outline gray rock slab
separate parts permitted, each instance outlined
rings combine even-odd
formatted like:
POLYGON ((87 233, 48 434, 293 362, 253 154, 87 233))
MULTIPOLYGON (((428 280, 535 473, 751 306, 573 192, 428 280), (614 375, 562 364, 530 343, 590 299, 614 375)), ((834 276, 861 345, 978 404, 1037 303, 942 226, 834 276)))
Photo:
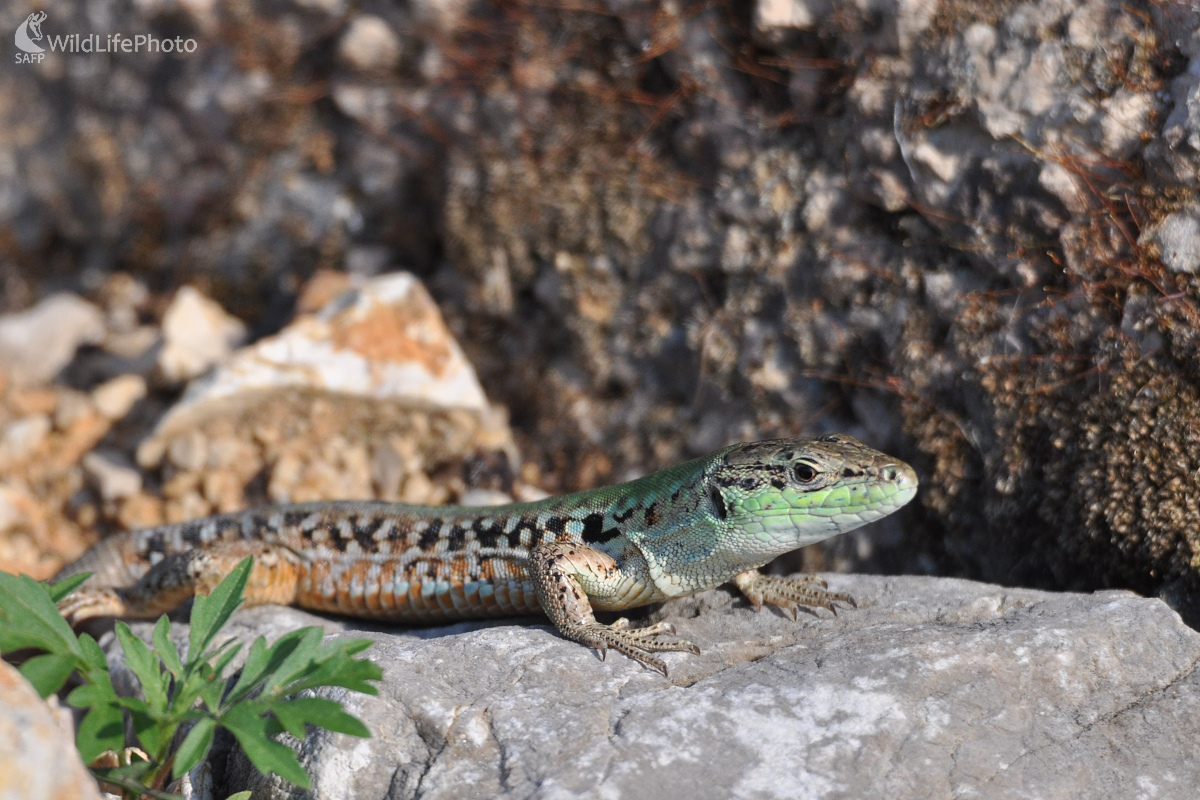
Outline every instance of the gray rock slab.
MULTIPOLYGON (((668 654, 669 680, 613 653, 605 662, 535 620, 473 623, 421 630, 348 629, 337 635, 368 636, 376 642, 369 652, 385 673, 378 698, 328 691, 367 723, 375 736, 367 741, 317 730, 296 745, 314 786, 309 794, 254 770, 236 750, 213 770, 228 791, 253 788, 256 798, 728 798, 1193 798, 1200 779, 1194 744, 1200 740, 1200 636, 1162 602, 1125 593, 1056 594, 946 579, 833 575, 833 587, 856 595, 861 607, 836 616, 802 614, 797 623, 772 610, 757 613, 721 589, 664 605, 650 619, 668 618, 703 649, 702 655, 668 654)), ((270 624, 271 610, 256 610, 258 623, 240 621, 243 631, 270 624)), ((289 610, 289 625, 309 616, 289 610)))

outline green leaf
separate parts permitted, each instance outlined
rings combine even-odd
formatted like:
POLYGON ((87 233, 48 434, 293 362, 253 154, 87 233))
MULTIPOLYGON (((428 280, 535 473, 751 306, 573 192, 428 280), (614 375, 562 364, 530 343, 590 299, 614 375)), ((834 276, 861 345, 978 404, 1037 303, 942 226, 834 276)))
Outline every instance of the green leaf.
POLYGON ((225 700, 230 706, 260 688, 262 684, 290 654, 298 644, 300 639, 306 634, 307 628, 303 628, 287 633, 268 648, 264 637, 260 636, 254 641, 238 681, 225 700))
MULTIPOLYGON (((296 676, 307 671, 317 654, 323 634, 318 627, 305 627, 293 633, 297 636, 293 646, 265 678, 266 685, 265 692, 275 693, 283 686, 294 680, 296 676)), ((282 637, 272 649, 272 656, 283 653, 283 648, 279 645, 289 637, 282 637)), ((274 656, 270 661, 275 662, 274 656)))
POLYGON ((121 707, 114 703, 103 703, 94 706, 84 717, 78 728, 76 738, 77 748, 84 763, 90 763, 107 750, 121 751, 125 744, 123 715, 121 707))
MULTIPOLYGON (((371 644, 371 640, 351 639, 327 643, 318 649, 315 656, 306 664, 301 663, 304 659, 297 657, 300 644, 290 641, 303 634, 301 641, 307 645, 299 655, 308 655, 313 652, 311 644, 320 638, 319 629, 311 629, 315 634, 309 634, 307 628, 287 635, 276 642, 266 656, 268 663, 257 680, 266 684, 264 691, 266 697, 275 698, 293 694, 304 689, 327 685, 335 685, 368 694, 376 694, 378 689, 366 682, 380 680, 383 672, 370 661, 350 659, 349 653, 360 652, 371 644), (288 653, 288 647, 297 648, 288 653)), ((227 699, 227 703, 232 704, 256 687, 250 673, 244 671, 241 680, 227 699)))
POLYGON ((349 645, 356 648, 363 640, 346 640, 333 642, 332 652, 303 676, 285 687, 278 693, 280 696, 293 694, 302 690, 322 686, 338 686, 362 693, 373 695, 378 693, 377 688, 366 681, 377 681, 382 679, 382 671, 376 664, 365 659, 353 659, 345 652, 349 649, 340 645, 349 645))
POLYGON ((226 698, 226 705, 231 706, 262 687, 263 683, 278 683, 277 673, 283 668, 290 673, 295 672, 293 655, 304 646, 306 641, 314 638, 311 632, 316 631, 316 642, 321 638, 321 631, 312 627, 305 627, 288 633, 278 639, 268 649, 263 638, 259 637, 252 645, 251 650, 238 682, 226 698))
POLYGON ((176 753, 172 773, 175 778, 180 777, 190 771, 204 759, 212 743, 216 726, 216 720, 209 718, 203 718, 196 723, 187 734, 176 753))
POLYGON ((183 682, 177 682, 172 700, 172 710, 176 713, 181 713, 192 707, 205 689, 210 686, 211 681, 204 677, 200 670, 197 669, 187 674, 183 682))
POLYGON ((210 708, 216 711, 227 682, 222 673, 228 664, 241 648, 241 644, 231 640, 213 651, 212 657, 218 658, 215 664, 205 663, 193 664, 184 681, 175 705, 176 708, 189 708, 201 697, 210 708))
POLYGON ((107 661, 104 653, 96 642, 90 635, 84 633, 79 635, 78 644, 84 667, 81 671, 85 680, 104 688, 111 695, 115 695, 111 683, 107 661))
POLYGON ((139 698, 129 697, 119 697, 116 698, 116 702, 124 708, 146 715, 154 715, 147 702, 139 698))
POLYGON ((241 650, 243 644, 230 639, 222 647, 215 651, 212 657, 211 668, 213 674, 217 676, 221 676, 228 665, 232 660, 241 650))
POLYGON ((242 791, 229 796, 226 800, 251 800, 252 795, 252 791, 242 791))
POLYGON ((239 698, 243 693, 253 688, 259 681, 268 668, 270 652, 266 644, 265 637, 259 635, 252 644, 238 680, 226 699, 231 703, 239 698))
POLYGON ((200 691, 199 696, 204 703, 206 708, 215 713, 220 713, 221 709, 221 699, 225 692, 227 681, 219 677, 217 677, 212 680, 200 691))
POLYGON ((163 615, 158 619, 153 630, 152 639, 156 653, 172 676, 179 678, 183 673, 184 669, 176 647, 169 635, 170 625, 167 615, 163 615))
POLYGON ((291 709, 287 707, 283 701, 277 701, 269 704, 269 708, 275 715, 281 729, 296 738, 303 740, 307 732, 305 723, 306 719, 302 710, 291 709))
POLYGON ((164 712, 167 707, 166 689, 158 659, 144 642, 133 634, 128 625, 118 620, 115 625, 116 634, 125 653, 125 663, 140 682, 143 694, 151 707, 164 712))
MULTIPOLYGON (((303 738, 309 725, 357 736, 370 736, 367 727, 335 701, 316 697, 285 698, 301 689, 332 685, 372 694, 383 671, 370 661, 352 657, 371 646, 371 640, 361 639, 322 643, 323 631, 313 627, 292 631, 269 646, 262 636, 253 642, 236 685, 231 690, 224 674, 243 646, 231 641, 212 647, 215 638, 240 604, 254 561, 247 557, 206 597, 197 597, 193 606, 186 663, 170 638, 169 620, 164 616, 154 626, 151 648, 120 621, 115 629, 129 667, 141 685, 145 699, 116 697, 104 653, 93 638, 83 633, 77 639, 54 605, 79 587, 89 576, 75 576, 49 588, 26 577, 0 574, 0 649, 37 648, 47 652, 26 661, 21 669, 44 696, 60 688, 76 669, 86 682, 69 693, 67 703, 86 710, 77 733, 77 747, 86 762, 109 750, 120 752, 125 744, 126 719, 153 760, 149 763, 92 772, 100 778, 123 788, 127 795, 172 798, 170 794, 144 787, 161 769, 181 724, 194 722, 170 761, 175 776, 186 774, 207 757, 218 725, 230 730, 254 765, 307 789, 310 782, 293 750, 270 737, 284 730, 303 738), (256 700, 245 699, 254 692, 261 692, 256 700)), ((248 800, 250 793, 238 793, 229 800, 248 800)))
POLYGON ((90 578, 93 573, 88 572, 70 576, 59 582, 47 586, 48 592, 53 602, 58 603, 90 578))
POLYGON ((47 587, 26 575, 19 576, 0 571, 0 608, 5 618, 5 624, 0 627, 0 653, 27 648, 33 648, 59 654, 80 654, 76 637, 68 624, 58 611, 47 587))
POLYGON ((353 656, 370 648, 375 642, 370 639, 363 638, 361 639, 339 639, 334 641, 326 642, 322 648, 320 656, 322 658, 338 652, 342 653, 347 656, 353 656))
POLYGON ((333 731, 366 738, 370 738, 370 732, 361 721, 344 710, 340 703, 329 699, 314 697, 303 697, 269 703, 268 707, 286 731, 297 738, 303 739, 306 732, 305 723, 325 728, 333 731))
POLYGON ((46 653, 31 658, 23 663, 19 669, 21 673, 34 687, 42 698, 46 698, 60 689, 74 671, 79 661, 76 656, 69 654, 60 654, 46 653))
POLYGON ((257 713, 262 707, 257 703, 245 702, 231 708, 221 719, 220 723, 231 731, 252 763, 262 772, 272 772, 302 788, 309 788, 308 776, 301 767, 294 751, 290 748, 268 737, 268 720, 257 713))
POLYGON ((88 669, 107 672, 108 668, 107 658, 102 648, 100 648, 96 640, 86 633, 80 633, 78 639, 81 656, 88 669))
POLYGON ((71 691, 67 697, 66 702, 74 708, 88 708, 100 705, 116 702, 117 698, 111 688, 89 683, 80 686, 71 691))
MULTIPOLYGON (((162 719, 157 715, 151 713, 139 700, 134 703, 122 702, 122 706, 128 708, 134 734, 144 750, 153 756, 163 754, 166 746, 170 741, 178 727, 180 723, 162 719)), ((129 697, 122 700, 128 701, 129 697)))
POLYGON ((244 591, 253 563, 253 557, 248 557, 240 562, 218 585, 209 596, 197 596, 194 602, 190 620, 190 635, 187 666, 190 668, 201 661, 205 652, 216 633, 228 620, 241 603, 244 591))

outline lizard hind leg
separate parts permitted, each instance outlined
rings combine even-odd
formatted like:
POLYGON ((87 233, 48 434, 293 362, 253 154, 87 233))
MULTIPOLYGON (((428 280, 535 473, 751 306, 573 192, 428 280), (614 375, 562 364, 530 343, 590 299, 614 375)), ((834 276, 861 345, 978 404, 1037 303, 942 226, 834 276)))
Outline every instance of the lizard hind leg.
POLYGON ((654 652, 701 652, 693 643, 683 640, 665 640, 659 637, 675 634, 675 628, 668 621, 638 629, 630 629, 628 619, 622 618, 610 625, 599 623, 595 619, 588 595, 603 595, 617 588, 623 580, 615 560, 606 554, 587 546, 568 542, 550 542, 536 546, 530 554, 529 576, 534 586, 542 608, 564 637, 597 650, 603 659, 609 647, 667 676, 667 668, 663 661, 653 656, 654 652))
POLYGON ((280 546, 249 540, 238 540, 230 542, 217 542, 203 548, 168 555, 152 567, 133 585, 125 587, 98 586, 90 587, 86 584, 62 600, 57 608, 73 626, 87 619, 106 616, 136 619, 151 619, 175 609, 198 594, 208 595, 246 556, 254 556, 254 564, 244 592, 244 607, 273 603, 289 604, 295 601, 300 570, 290 551, 280 546))
POLYGON ((856 608, 857 604, 849 594, 826 591, 826 582, 815 575, 804 575, 795 578, 765 575, 754 569, 735 575, 734 582, 756 611, 760 611, 764 603, 779 607, 789 612, 795 621, 799 606, 826 608, 836 615, 838 602, 856 608))

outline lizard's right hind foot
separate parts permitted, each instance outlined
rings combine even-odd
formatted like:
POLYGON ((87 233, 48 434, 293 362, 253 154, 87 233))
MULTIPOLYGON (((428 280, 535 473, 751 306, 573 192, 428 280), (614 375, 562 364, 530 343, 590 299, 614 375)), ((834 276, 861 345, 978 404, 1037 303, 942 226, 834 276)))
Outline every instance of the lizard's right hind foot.
POLYGON ((827 585, 823 579, 813 575, 806 575, 798 577, 785 577, 761 574, 758 570, 751 570, 734 577, 734 583, 758 612, 765 604, 778 607, 789 613, 793 620, 797 620, 799 607, 826 608, 836 616, 838 604, 857 608, 857 602, 848 594, 826 591, 827 585))
POLYGON ((86 620, 98 617, 116 617, 129 616, 127 602, 121 595, 120 590, 114 587, 100 587, 90 588, 84 587, 73 592, 58 603, 58 610, 71 626, 75 627, 86 620))
POLYGON ((135 619, 152 619, 174 610, 198 594, 208 595, 247 555, 254 557, 254 565, 243 594, 244 605, 248 607, 268 603, 290 604, 295 600, 298 572, 287 549, 253 540, 238 540, 231 542, 219 542, 205 548, 168 555, 152 567, 133 586, 89 588, 86 584, 59 603, 59 609, 72 625, 94 617, 108 616, 135 619))

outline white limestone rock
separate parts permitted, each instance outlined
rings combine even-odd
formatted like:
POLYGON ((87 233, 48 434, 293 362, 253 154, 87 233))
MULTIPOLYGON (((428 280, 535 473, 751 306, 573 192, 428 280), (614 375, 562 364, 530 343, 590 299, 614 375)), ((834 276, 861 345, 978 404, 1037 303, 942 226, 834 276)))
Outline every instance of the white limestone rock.
POLYGON ((118 452, 106 449, 90 452, 82 458, 82 466, 88 479, 97 489, 104 500, 108 501, 131 497, 139 493, 142 487, 142 477, 137 468, 118 452))
POLYGON ((138 461, 144 466, 157 465, 172 438, 201 424, 212 416, 257 403, 272 392, 299 389, 392 400, 425 409, 464 409, 484 414, 489 406, 474 371, 446 326, 437 307, 418 279, 408 273, 393 273, 365 281, 362 285, 330 302, 317 314, 301 316, 279 333, 237 351, 210 374, 191 383, 181 400, 159 423, 153 435, 139 446, 138 461))
POLYGON ((774 29, 789 28, 808 30, 815 28, 823 17, 831 11, 830 3, 825 0, 758 0, 755 9, 755 26, 761 32, 767 32, 774 29))
POLYGON ((96 306, 73 294, 61 293, 50 296, 25 311, 0 316, 0 372, 5 372, 16 384, 33 385, 49 382, 72 360, 79 345, 99 343, 105 336, 104 315, 96 306))
POLYGON ((91 402, 103 416, 114 420, 124 418, 139 400, 146 396, 148 389, 145 379, 138 374, 124 374, 109 380, 94 389, 91 394, 91 402))
POLYGON ((18 479, 12 478, 0 482, 0 535, 25 524, 29 519, 31 510, 37 509, 37 501, 24 482, 18 479))
MULTIPOLYGON (((771 609, 758 614, 720 589, 666 605, 650 618, 671 620, 704 654, 667 654, 670 680, 614 653, 605 662, 537 620, 465 623, 440 628, 387 630, 346 622, 346 635, 374 638, 371 655, 386 673, 378 697, 326 691, 366 722, 374 737, 366 740, 315 730, 298 749, 312 780, 312 798, 457 798, 467 786, 477 796, 539 798, 594 797, 731 798, 978 797, 1001 798, 1191 798, 1200 782, 1200 763, 1192 756, 1200 731, 1200 636, 1162 602, 1126 593, 1058 594, 945 579, 832 575, 833 589, 852 592, 861 605, 838 616, 802 614, 798 624, 771 609)), ((252 787, 257 798, 294 798, 294 787, 256 773, 236 751, 216 783, 229 792, 252 787)), ((250 638, 263 625, 277 632, 319 616, 260 608, 239 635, 250 638)))
POLYGON ((1160 249, 1162 262, 1173 272, 1195 273, 1200 271, 1200 207, 1194 207, 1175 212, 1166 217, 1159 226, 1153 237, 1160 249))
POLYGON ((246 337, 246 328, 242 322, 228 313, 217 303, 190 286, 184 286, 176 294, 164 315, 162 326, 163 346, 159 353, 158 366, 164 378, 171 382, 187 380, 202 374, 228 356, 246 337))
POLYGON ((44 414, 31 414, 8 423, 0 431, 0 469, 16 463, 33 454, 51 432, 53 426, 50 417, 44 414))
POLYGON ((382 72, 395 68, 402 54, 400 40, 386 21, 376 15, 364 14, 353 18, 339 42, 338 51, 340 59, 355 70, 362 72, 382 72))

